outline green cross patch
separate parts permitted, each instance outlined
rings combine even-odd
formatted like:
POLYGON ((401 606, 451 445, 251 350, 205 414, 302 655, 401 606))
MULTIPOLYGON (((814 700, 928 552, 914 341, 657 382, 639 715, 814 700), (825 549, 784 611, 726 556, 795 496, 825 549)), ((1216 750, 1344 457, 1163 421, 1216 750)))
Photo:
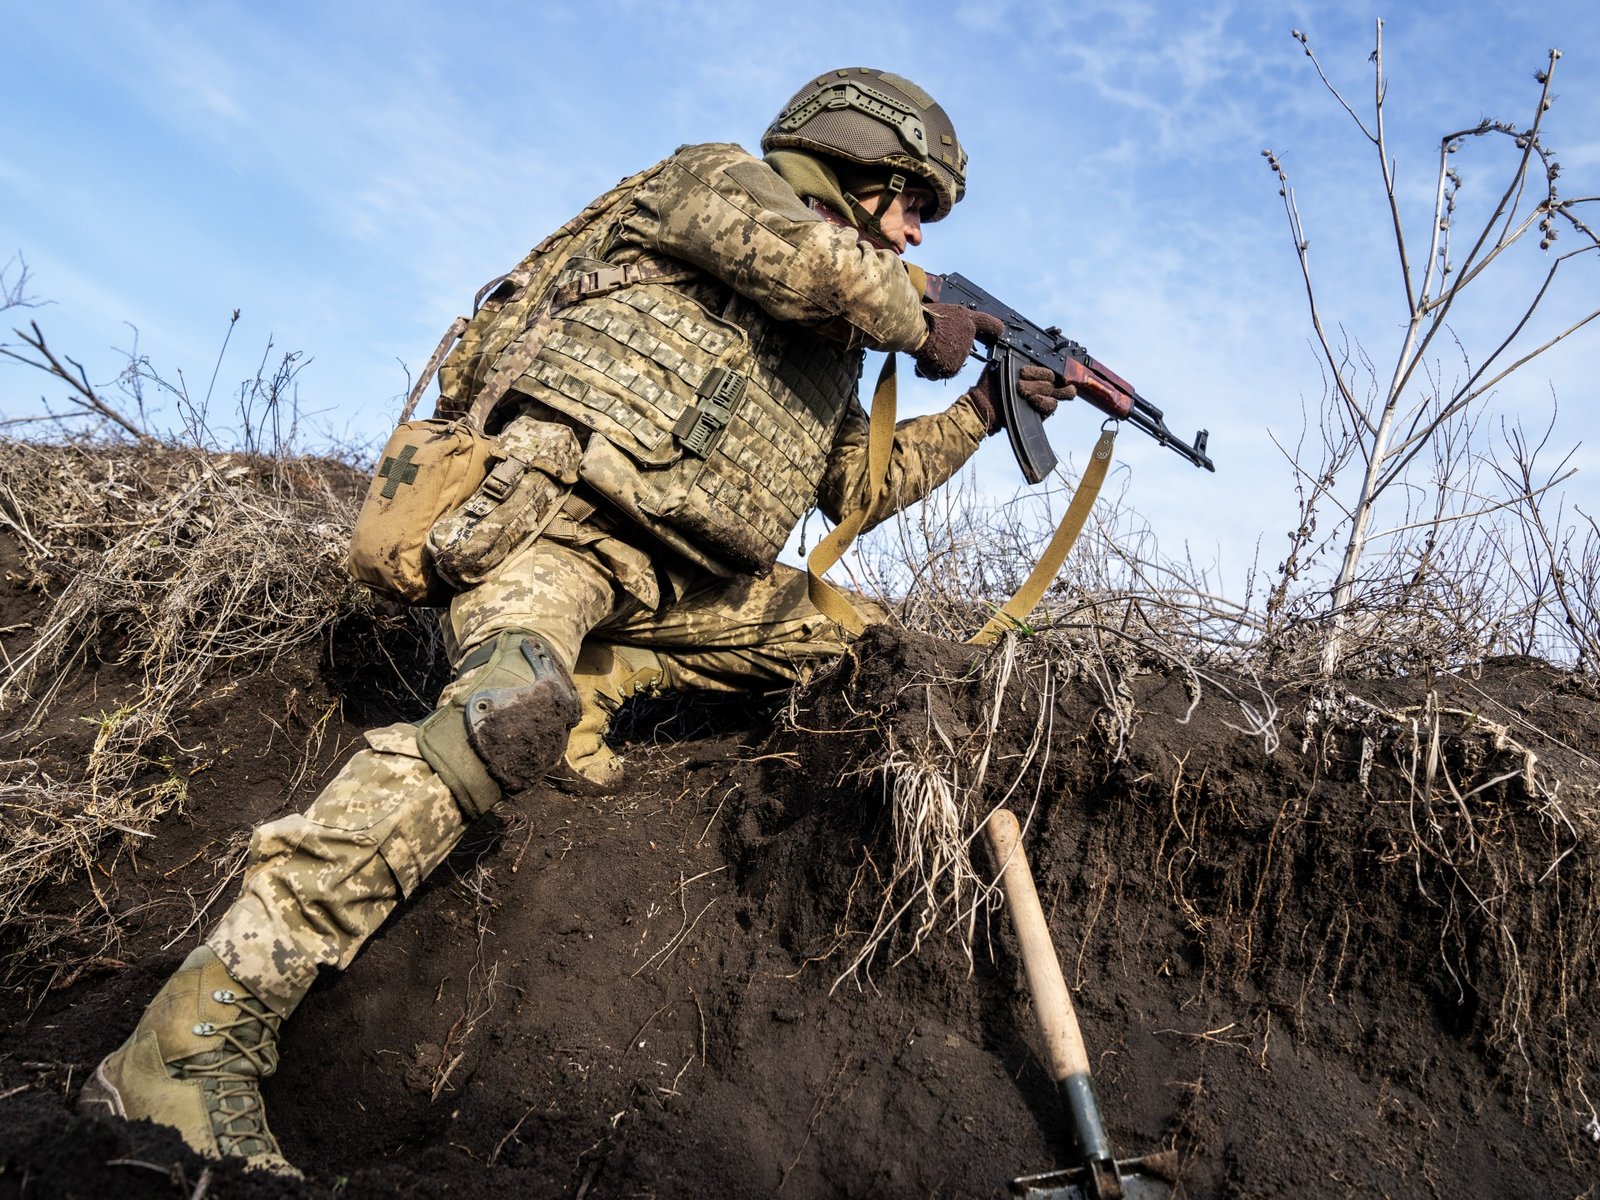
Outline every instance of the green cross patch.
POLYGON ((385 457, 378 472, 379 476, 387 481, 381 493, 383 498, 393 498, 396 494, 399 486, 413 484, 420 469, 412 460, 416 451, 416 446, 407 444, 397 457, 391 456, 385 457))

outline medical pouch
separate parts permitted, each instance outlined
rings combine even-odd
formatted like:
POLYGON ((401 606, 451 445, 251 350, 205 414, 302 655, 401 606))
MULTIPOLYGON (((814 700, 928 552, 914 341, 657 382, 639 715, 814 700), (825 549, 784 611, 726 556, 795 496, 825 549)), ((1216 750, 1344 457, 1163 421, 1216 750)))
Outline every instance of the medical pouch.
POLYGON ((438 574, 427 538, 439 518, 458 509, 476 493, 484 481, 494 450, 494 441, 465 421, 432 419, 401 422, 383 449, 379 464, 355 524, 346 564, 348 574, 387 598, 411 605, 438 605, 447 602, 454 588, 438 574))

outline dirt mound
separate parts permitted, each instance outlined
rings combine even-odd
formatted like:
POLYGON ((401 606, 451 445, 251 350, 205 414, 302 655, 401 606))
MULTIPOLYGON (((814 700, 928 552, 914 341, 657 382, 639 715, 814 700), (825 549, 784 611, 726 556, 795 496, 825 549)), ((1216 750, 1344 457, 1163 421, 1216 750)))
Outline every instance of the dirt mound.
MULTIPOLYGON (((242 844, 253 824, 305 804, 369 725, 418 716, 441 668, 423 642, 386 660, 366 619, 210 684, 144 769, 186 784, 155 830, 83 847, 87 864, 27 896, 27 926, 7 927, 0 1033, 0 1195, 680 1196, 1003 1195, 1009 1178, 1063 1163, 1068 1147, 1005 918, 955 853, 920 876, 894 850, 906 800, 953 798, 963 830, 999 802, 1028 817, 1027 845, 1087 1038, 1114 1145, 1124 1154, 1175 1147, 1182 1196, 1594 1196, 1597 986, 1594 764, 1600 705, 1584 683, 1527 660, 1493 662, 1471 676, 1390 681, 1274 695, 1044 638, 984 651, 880 626, 788 706, 680 708, 695 737, 651 736, 649 714, 635 714, 632 787, 602 798, 539 789, 486 820, 341 978, 322 980, 284 1031, 282 1068, 264 1087, 274 1125, 304 1185, 205 1165, 159 1130, 78 1119, 68 1105, 85 1073, 126 1035, 149 996, 232 894, 242 844), (50 953, 20 935, 51 926, 50 953)), ((109 641, 88 650, 44 722, 0 755, 64 780, 94 740, 93 718, 137 694, 142 681, 109 641)), ((45 598, 9 566, 0 585, 0 646, 14 662, 45 620, 45 598)))

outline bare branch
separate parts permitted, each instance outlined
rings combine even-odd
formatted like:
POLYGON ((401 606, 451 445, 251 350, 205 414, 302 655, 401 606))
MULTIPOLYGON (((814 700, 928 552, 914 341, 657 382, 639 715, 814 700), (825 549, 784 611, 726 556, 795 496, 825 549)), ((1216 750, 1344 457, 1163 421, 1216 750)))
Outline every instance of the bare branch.
MULTIPOLYGON (((1310 59, 1320 79, 1331 95, 1343 108, 1365 137, 1377 145, 1378 138, 1369 131, 1361 118, 1327 77, 1322 68, 1320 62, 1311 48, 1307 36, 1298 30, 1294 30, 1291 35, 1302 45, 1306 57, 1310 59)), ((1377 23, 1381 32, 1382 20, 1377 23)))
POLYGON ((40 358, 36 359, 0 345, 0 354, 43 371, 67 383, 77 394, 66 397, 72 404, 120 427, 141 443, 156 445, 158 440, 130 420, 102 398, 89 381, 83 365, 67 356, 64 363, 49 348, 36 322, 30 321, 31 335, 21 330, 13 330, 40 358))
POLYGON ((1369 540, 1375 540, 1422 528, 1436 528, 1442 525, 1464 521, 1476 521, 1484 516, 1529 502, 1577 474, 1577 468, 1573 468, 1536 489, 1506 500, 1496 502, 1472 511, 1443 515, 1436 515, 1428 519, 1369 533, 1369 540))
POLYGON ((1372 58, 1374 65, 1374 101, 1376 136, 1375 141, 1394 233, 1408 310, 1414 315, 1417 308, 1417 301, 1412 288, 1411 269, 1395 187, 1395 167, 1388 150, 1385 129, 1385 109, 1386 87, 1383 72, 1382 39, 1383 20, 1379 19, 1375 23, 1375 46, 1372 58))
POLYGON ((1280 185, 1279 193, 1282 197, 1305 287, 1313 328, 1326 359, 1332 369, 1336 387, 1353 419, 1370 426, 1370 420, 1355 399, 1344 379, 1322 322, 1315 289, 1311 276, 1308 255, 1308 241, 1304 234, 1292 187, 1288 185, 1286 173, 1274 152, 1268 149, 1261 152, 1267 158, 1269 166, 1277 175, 1280 185))
POLYGON ((0 268, 0 311, 16 307, 37 308, 40 303, 28 290, 31 280, 31 272, 20 250, 0 268))
MULTIPOLYGON (((1600 308, 1591 312, 1545 342, 1529 351, 1470 393, 1463 393, 1451 401, 1439 418, 1413 440, 1418 444, 1401 447, 1407 451, 1396 463, 1386 478, 1392 481, 1412 458, 1421 444, 1438 424, 1492 391, 1496 386, 1525 365, 1600 316, 1600 308)), ((1495 352, 1488 361, 1493 361, 1514 337, 1515 332, 1495 352)), ((1522 320, 1531 315, 1531 308, 1522 320)), ((1523 326, 1519 322, 1518 331, 1523 326)))

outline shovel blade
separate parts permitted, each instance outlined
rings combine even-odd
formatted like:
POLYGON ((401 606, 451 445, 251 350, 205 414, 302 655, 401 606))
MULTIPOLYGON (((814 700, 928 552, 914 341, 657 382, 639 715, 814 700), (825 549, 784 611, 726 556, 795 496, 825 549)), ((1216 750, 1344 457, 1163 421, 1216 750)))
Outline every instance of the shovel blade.
POLYGON ((1146 1169, 1147 1162, 1158 1168, 1166 1166, 1169 1155, 1164 1153, 1118 1163, 1114 1180, 1083 1166, 1021 1177, 1011 1181, 1011 1194, 1030 1200, 1111 1200, 1119 1195, 1125 1200, 1170 1200, 1173 1194, 1173 1185, 1168 1170, 1157 1174, 1146 1169))

